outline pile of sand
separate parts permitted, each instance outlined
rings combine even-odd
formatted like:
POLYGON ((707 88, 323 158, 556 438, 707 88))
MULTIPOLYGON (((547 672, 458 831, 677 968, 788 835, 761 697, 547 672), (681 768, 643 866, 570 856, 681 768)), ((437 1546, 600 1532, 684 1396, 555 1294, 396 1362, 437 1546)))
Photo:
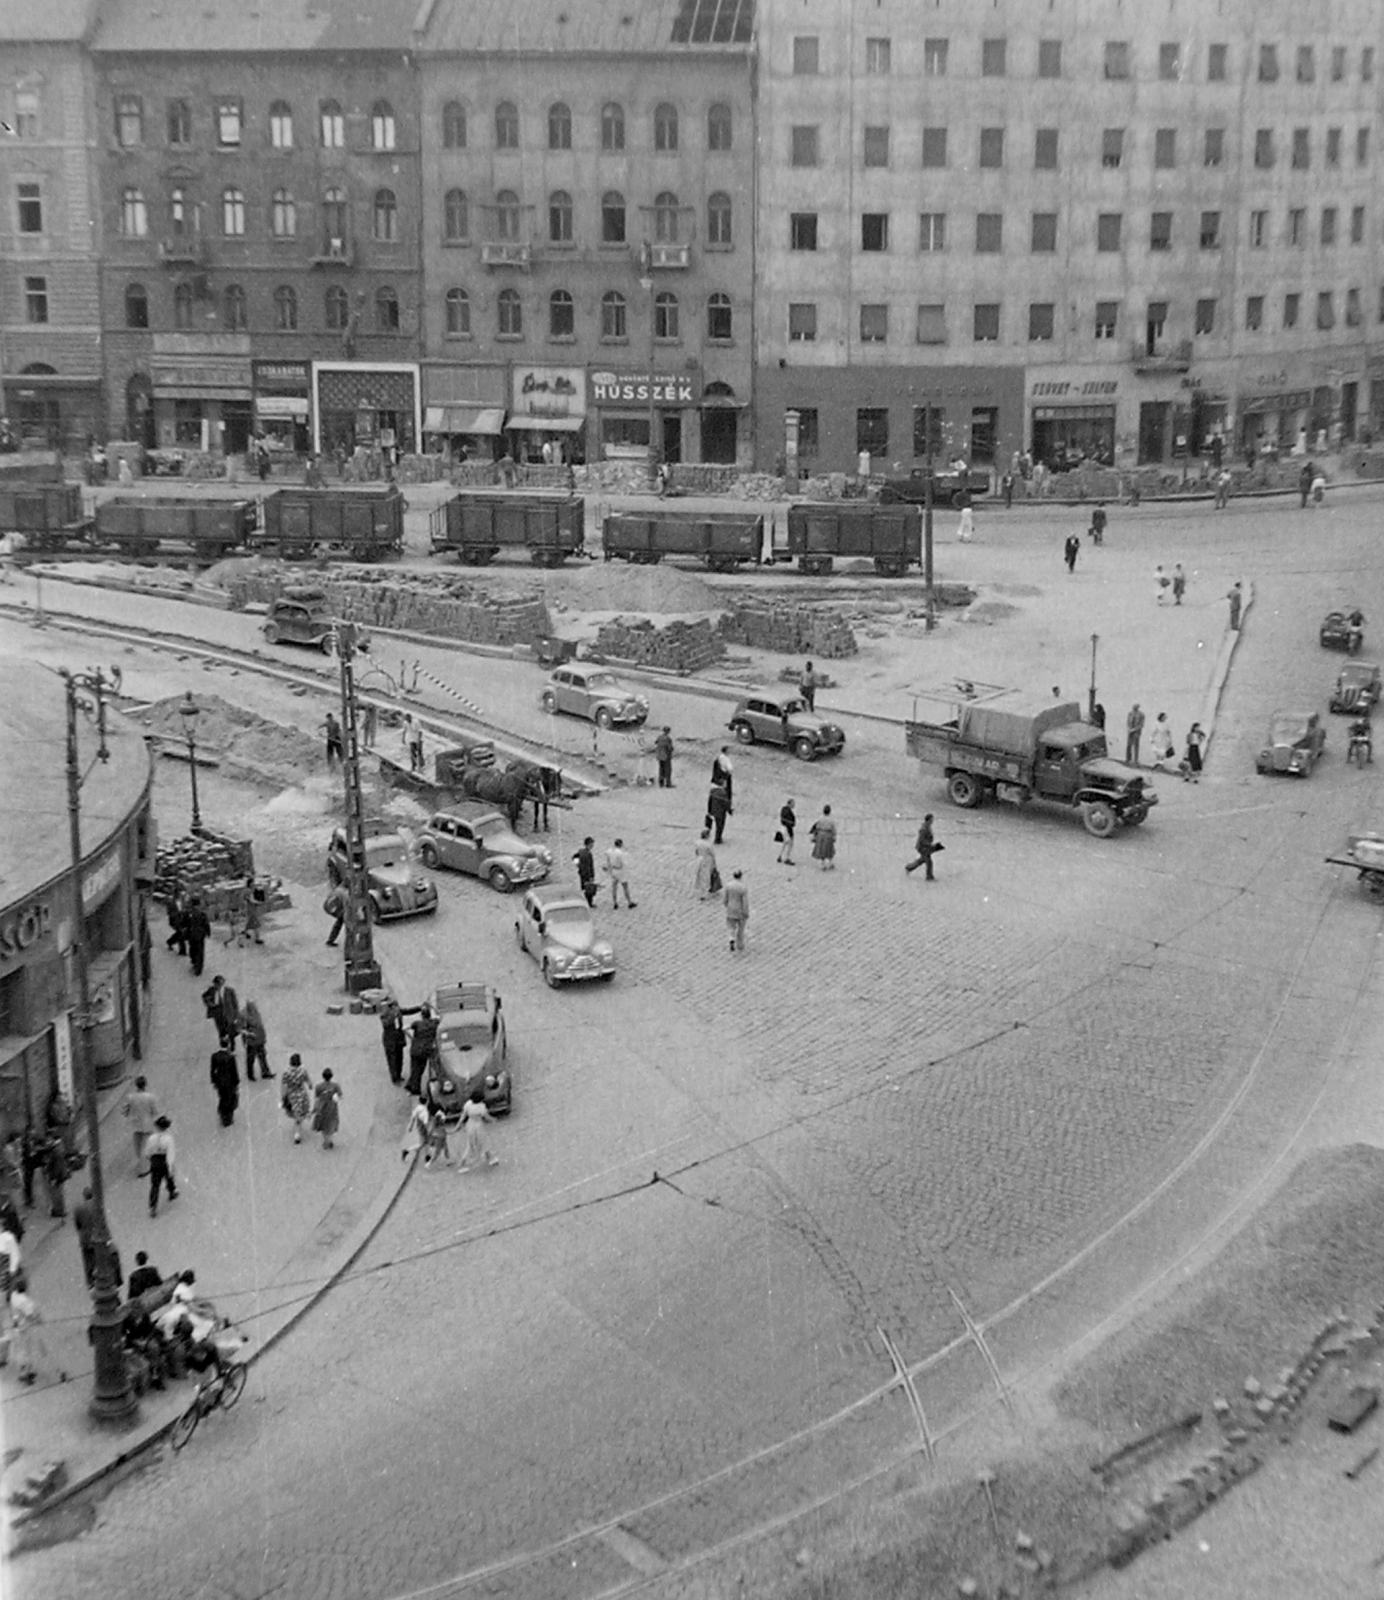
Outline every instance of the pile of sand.
MULTIPOLYGON (((320 768, 324 759, 322 741, 312 733, 271 721, 212 694, 197 697, 199 713, 194 726, 198 750, 217 755, 228 773, 242 772, 255 777, 267 777, 277 781, 301 777, 320 768)), ((135 715, 148 731, 167 739, 175 749, 185 749, 185 728, 181 708, 185 702, 180 696, 157 701, 135 715)))
POLYGON ((726 609, 716 591, 694 573, 667 565, 636 565, 619 562, 602 562, 548 575, 543 587, 548 600, 576 610, 612 614, 671 615, 701 615, 726 609))

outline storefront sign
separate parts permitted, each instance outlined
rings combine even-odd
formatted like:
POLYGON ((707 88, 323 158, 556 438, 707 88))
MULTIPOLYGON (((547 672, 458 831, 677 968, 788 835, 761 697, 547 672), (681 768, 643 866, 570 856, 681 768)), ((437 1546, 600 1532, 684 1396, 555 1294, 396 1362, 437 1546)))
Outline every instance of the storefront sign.
POLYGON ((252 365, 254 386, 258 394, 269 394, 306 396, 308 392, 309 375, 307 362, 280 362, 256 361, 252 365))
POLYGON ((1239 402, 1240 415, 1272 413, 1286 413, 1308 409, 1311 404, 1311 391, 1304 390, 1285 393, 1244 397, 1239 402))
POLYGON ((655 404, 686 406, 694 404, 694 375, 639 372, 617 373, 606 371, 593 371, 591 375, 593 405, 649 404, 651 399, 655 404))
POLYGON ((1043 380, 1035 381, 1031 390, 1031 398, 1050 400, 1069 398, 1074 401, 1103 397, 1114 397, 1117 391, 1118 379, 1094 379, 1081 381, 1063 381, 1043 380))
POLYGON ((255 408, 257 416, 265 419, 306 418, 308 413, 308 401, 306 396, 286 395, 262 395, 256 395, 255 408))
POLYGON ((513 400, 511 409, 516 414, 537 418, 547 417, 582 418, 585 414, 585 373, 583 368, 517 367, 513 375, 513 400))
POLYGON ((117 849, 112 849, 101 862, 86 871, 83 875, 81 892, 84 911, 89 912, 102 902, 119 884, 121 876, 121 855, 117 849))
POLYGON ((73 1057, 70 1010, 57 1013, 53 1021, 54 1050, 58 1092, 70 1103, 75 1103, 73 1057))
POLYGON ((20 956, 44 939, 51 932, 51 909, 47 901, 36 901, 15 910, 0 921, 0 970, 7 968, 16 962, 20 956))
POLYGON ((163 391, 174 391, 188 395, 249 398, 252 384, 249 360, 208 355, 162 356, 155 359, 152 365, 152 382, 157 396, 163 391))

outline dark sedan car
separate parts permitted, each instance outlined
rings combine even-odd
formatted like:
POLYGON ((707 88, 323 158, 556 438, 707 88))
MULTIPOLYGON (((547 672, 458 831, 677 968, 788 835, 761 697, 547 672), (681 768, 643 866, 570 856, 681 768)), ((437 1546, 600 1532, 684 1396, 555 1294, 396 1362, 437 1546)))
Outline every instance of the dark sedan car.
POLYGON ((1330 702, 1331 712, 1359 715, 1368 714, 1379 700, 1381 692, 1381 670, 1378 664, 1352 660, 1340 670, 1330 702))

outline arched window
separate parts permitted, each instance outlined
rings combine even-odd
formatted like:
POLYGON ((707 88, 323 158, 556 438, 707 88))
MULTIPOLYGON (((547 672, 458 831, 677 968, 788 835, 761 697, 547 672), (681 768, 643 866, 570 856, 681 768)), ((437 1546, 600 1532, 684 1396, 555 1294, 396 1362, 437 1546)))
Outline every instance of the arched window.
POLYGON ((292 108, 287 102, 280 100, 271 104, 269 112, 269 123, 271 146, 276 149, 288 150, 294 147, 294 132, 292 108))
POLYGON ((374 297, 376 330, 383 333, 398 332, 400 327, 400 315, 398 298, 393 288, 386 285, 377 289, 374 297))
POLYGON ((147 212, 142 191, 136 187, 127 187, 122 192, 121 215, 121 231, 124 235, 132 237, 144 237, 147 233, 147 212))
POLYGON ((444 200, 444 239, 449 242, 465 241, 469 234, 469 210, 467 197, 464 191, 458 188, 447 190, 444 200))
POLYGON ((520 338, 523 332, 521 299, 517 291, 513 289, 505 289, 500 292, 497 298, 498 324, 498 335, 503 338, 520 338))
POLYGON ((248 325, 246 296, 244 288, 237 284, 230 284, 223 290, 222 318, 224 331, 233 332, 244 331, 248 325))
POLYGON ((132 283, 127 286, 125 293, 125 327, 133 329, 147 329, 149 325, 149 312, 147 291, 141 283, 132 283))
POLYGON ((336 250, 343 250, 348 236, 348 209, 346 193, 342 188, 332 187, 324 193, 322 205, 322 220, 324 243, 327 254, 336 250))
POLYGON ((516 106, 509 102, 502 102, 495 109, 495 135, 496 147, 502 149, 517 149, 519 145, 519 118, 516 106))
POLYGON ((180 187, 175 187, 169 191, 169 224, 171 233, 176 236, 183 236, 188 230, 189 220, 188 216, 185 190, 180 187))
POLYGON ((451 101, 444 105, 442 115, 444 148, 461 149, 466 147, 467 139, 467 123, 465 107, 459 102, 451 101))
POLYGON ((290 238, 296 236, 296 203, 288 189, 280 188, 273 193, 271 225, 274 236, 282 238, 290 238))
POLYGON ((733 244, 732 225, 732 203, 730 195, 721 191, 710 195, 707 204, 707 244, 713 246, 729 247, 733 244))
POLYGON ((729 342, 733 336, 732 302, 729 296, 723 293, 714 293, 708 297, 707 308, 707 336, 710 341, 729 342))
POLYGON ((518 241, 520 226, 520 203, 516 192, 505 190, 498 193, 496 199, 496 231, 498 239, 505 241, 518 241))
POLYGON ((575 308, 573 299, 570 293, 564 290, 556 290, 549 297, 549 337, 555 339, 569 339, 575 336, 575 308))
POLYGON ((730 105, 718 103, 709 107, 707 123, 707 140, 709 151, 730 151, 733 145, 733 120, 730 105))
POLYGON ((224 189, 222 195, 222 226, 223 234, 228 237, 244 236, 245 230, 245 202, 243 190, 236 187, 224 189))
POLYGON ((602 150, 609 152, 616 152, 625 150, 625 118, 622 106, 614 102, 603 105, 601 116, 601 128, 602 150))
POLYGON ((394 191, 386 188, 376 191, 373 207, 373 228, 374 238, 381 242, 397 242, 398 229, 397 203, 394 191))
POLYGON ((601 207, 601 236, 603 244, 624 244, 626 240, 626 207, 623 195, 614 191, 608 191, 602 196, 601 207))
POLYGON ((393 151, 396 145, 396 127, 394 110, 388 101, 379 100, 374 103, 371 112, 371 137, 373 150, 381 151, 393 151))
POLYGON ((656 151, 667 153, 677 152, 678 146, 678 114, 676 108, 668 103, 662 103, 656 109, 654 115, 654 147, 656 151))
POLYGON ((338 149, 344 147, 344 117, 340 103, 331 99, 321 102, 319 110, 320 140, 322 147, 338 149))
POLYGON ((572 196, 564 191, 557 191, 550 195, 548 206, 549 228, 549 240, 554 243, 567 244, 573 241, 573 205, 572 196))
POLYGON ((677 341, 680 336, 679 305, 676 297, 672 292, 664 291, 657 294, 654 306, 654 335, 656 339, 664 341, 677 341))
POLYGON ((296 331, 298 323, 298 304, 295 290, 289 286, 280 286, 274 290, 273 300, 275 311, 275 328, 280 331, 296 331))
POLYGON ((183 331, 191 329, 193 320, 193 291, 190 283, 181 282, 176 285, 174 292, 174 320, 176 328, 183 331))
POLYGON ((349 326, 349 300, 346 290, 340 286, 332 286, 326 290, 324 304, 326 328, 332 331, 343 331, 349 326))
POLYGON ((679 225, 679 205, 675 194, 665 191, 656 196, 654 208, 655 240, 661 243, 674 243, 678 241, 679 225))
POLYGON ((447 291, 445 298, 446 333, 448 337, 457 338, 471 337, 471 315, 469 298, 465 290, 455 286, 447 291))
POLYGON ((609 291, 601 298, 602 313, 601 336, 603 340, 624 340, 628 337, 627 330, 627 307, 625 297, 617 291, 609 291))
POLYGON ((550 106, 548 114, 548 145, 551 150, 569 150, 572 146, 572 124, 570 107, 565 103, 557 102, 550 106))

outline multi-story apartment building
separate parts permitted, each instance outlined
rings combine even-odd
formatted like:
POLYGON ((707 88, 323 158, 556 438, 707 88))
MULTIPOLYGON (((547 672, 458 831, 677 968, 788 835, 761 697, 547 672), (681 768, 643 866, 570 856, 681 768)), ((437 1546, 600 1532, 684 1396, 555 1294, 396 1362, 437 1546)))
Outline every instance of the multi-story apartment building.
POLYGON ((1213 435, 1239 447, 1356 434, 1370 382, 1376 419, 1384 403, 1384 207, 1379 198, 1379 74, 1384 14, 1367 0, 1326 0, 1311 8, 1276 0, 1139 8, 1108 0, 997 0, 983 7, 962 0, 797 0, 762 6, 759 29, 759 214, 756 403, 761 458, 782 451, 787 413, 796 412, 800 459, 808 466, 849 470, 862 450, 890 468, 906 468, 933 452, 1001 463, 1024 446, 1048 460, 1160 461, 1197 450, 1213 435))
POLYGON ((292 6, 257 0, 204 8, 157 0, 105 0, 92 43, 105 252, 100 293, 111 430, 156 445, 238 451, 259 428, 297 447, 329 450, 377 443, 415 450, 422 429, 417 359, 421 324, 419 137, 415 73, 408 55, 417 0, 312 0, 292 6))
POLYGON ((754 304, 753 0, 647 0, 627 5, 534 0, 435 0, 419 13, 422 90, 425 424, 480 452, 495 449, 501 429, 519 453, 534 456, 545 442, 562 446, 565 460, 646 454, 652 428, 654 452, 669 461, 749 462, 754 304))
POLYGON ((84 44, 90 29, 93 0, 6 0, 0 7, 0 375, 3 379, 0 412, 25 445, 81 451, 91 436, 104 432, 99 308, 100 217, 96 202, 90 70, 84 44))

